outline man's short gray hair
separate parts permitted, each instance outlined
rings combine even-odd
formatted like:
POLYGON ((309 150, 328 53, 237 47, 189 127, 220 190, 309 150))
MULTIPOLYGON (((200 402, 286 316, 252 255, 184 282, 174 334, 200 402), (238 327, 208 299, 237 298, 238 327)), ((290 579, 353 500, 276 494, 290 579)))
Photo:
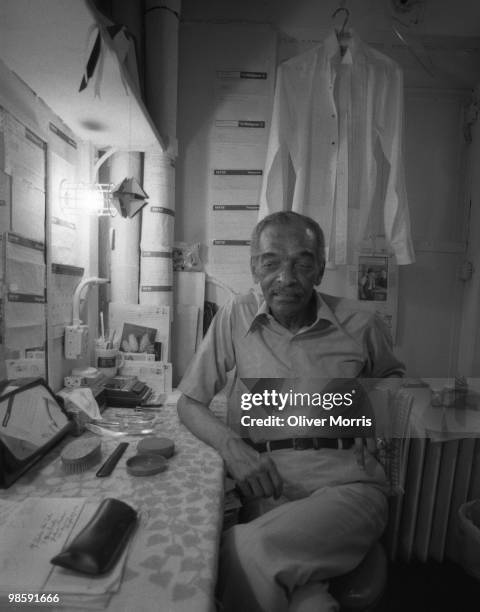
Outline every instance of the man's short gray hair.
POLYGON ((255 257, 259 250, 260 237, 262 233, 269 225, 290 226, 296 224, 300 224, 314 233, 318 249, 318 254, 319 262, 322 263, 325 261, 325 241, 323 231, 318 223, 310 217, 291 211, 280 211, 271 214, 260 220, 254 228, 251 237, 251 256, 255 257))

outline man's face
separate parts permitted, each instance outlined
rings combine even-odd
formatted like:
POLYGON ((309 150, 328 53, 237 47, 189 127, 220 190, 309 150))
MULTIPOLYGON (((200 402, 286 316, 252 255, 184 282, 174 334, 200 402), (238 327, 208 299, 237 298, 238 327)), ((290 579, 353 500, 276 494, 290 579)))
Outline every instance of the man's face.
POLYGON ((289 226, 270 224, 262 232, 260 236, 258 253, 252 253, 251 265, 254 282, 259 282, 266 302, 274 316, 279 319, 297 316, 307 312, 307 308, 312 295, 314 286, 320 283, 323 274, 324 262, 320 260, 318 249, 314 233, 302 223, 294 223, 289 226))

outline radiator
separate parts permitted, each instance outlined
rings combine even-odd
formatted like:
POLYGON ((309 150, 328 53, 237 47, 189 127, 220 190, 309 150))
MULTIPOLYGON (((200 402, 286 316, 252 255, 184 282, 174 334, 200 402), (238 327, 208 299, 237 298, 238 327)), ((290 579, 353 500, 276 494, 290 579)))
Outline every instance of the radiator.
POLYGON ((439 442, 416 438, 409 441, 404 460, 405 468, 404 493, 391 498, 389 524, 387 530, 387 546, 390 559, 426 561, 430 559, 440 562, 447 559, 458 562, 457 517, 459 507, 466 501, 480 498, 480 440, 467 439, 439 442))

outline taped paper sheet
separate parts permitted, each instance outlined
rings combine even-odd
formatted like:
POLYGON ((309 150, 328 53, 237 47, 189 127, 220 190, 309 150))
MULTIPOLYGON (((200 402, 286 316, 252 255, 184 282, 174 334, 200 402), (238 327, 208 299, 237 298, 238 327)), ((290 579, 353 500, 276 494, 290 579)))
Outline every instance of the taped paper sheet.
MULTIPOLYGON (((78 260, 79 252, 75 247, 78 242, 78 224, 79 218, 73 212, 66 209, 66 202, 61 200, 61 187, 63 180, 70 184, 75 184, 75 166, 57 154, 52 152, 50 157, 51 163, 51 197, 52 205, 51 220, 52 224, 51 231, 52 231, 51 258, 53 262, 69 265, 82 265, 78 260)), ((81 210, 81 203, 75 201, 75 205, 81 210)))
POLYGON ((148 196, 148 203, 142 211, 142 225, 141 246, 142 250, 159 250, 159 245, 171 246, 173 242, 174 208, 175 190, 175 170, 170 159, 165 154, 145 154, 144 188, 148 196))
POLYGON ((173 280, 173 272, 171 256, 171 248, 173 243, 175 183, 175 170, 172 162, 167 155, 160 153, 145 155, 144 187, 149 197, 149 202, 142 211, 142 225, 139 300, 140 305, 157 305, 173 306, 172 284, 173 280), (170 253, 168 257, 164 253, 170 253))
POLYGON ((9 231, 5 236, 6 240, 5 249, 5 284, 6 290, 4 298, 4 326, 6 357, 14 359, 24 358, 26 349, 43 349, 46 341, 45 271, 44 256, 44 244, 40 242, 9 231))
POLYGON ((171 286, 162 286, 146 285, 140 284, 139 301, 142 306, 159 306, 172 307, 173 303, 173 292, 171 286))
POLYGON ((11 115, 6 110, 0 110, 3 119, 2 124, 4 137, 5 151, 5 165, 4 169, 8 174, 22 179, 34 189, 41 191, 45 190, 45 144, 40 138, 11 115))

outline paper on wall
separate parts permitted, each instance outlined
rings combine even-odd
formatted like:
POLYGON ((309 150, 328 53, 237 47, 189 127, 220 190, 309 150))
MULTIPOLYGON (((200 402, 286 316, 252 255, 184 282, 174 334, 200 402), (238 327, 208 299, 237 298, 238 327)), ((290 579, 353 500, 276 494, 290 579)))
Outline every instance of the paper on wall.
POLYGON ((210 221, 211 232, 214 239, 222 239, 231 240, 238 239, 249 240, 251 236, 252 231, 256 224, 258 215, 258 205, 242 205, 244 204, 233 205, 213 204, 211 208, 210 221))
POLYGON ((45 191, 37 187, 22 177, 17 175, 13 175, 12 182, 12 199, 13 203, 11 217, 11 223, 13 231, 33 239, 41 241, 45 240, 45 191))
POLYGON ((168 358, 170 347, 170 335, 171 313, 169 306, 130 304, 126 304, 115 302, 111 302, 109 308, 109 328, 111 333, 115 331, 115 341, 117 344, 122 336, 123 326, 125 323, 157 329, 155 341, 162 343, 162 355, 165 360, 168 358))
POLYGON ((45 249, 43 241, 35 241, 18 234, 12 232, 8 232, 7 235, 6 247, 7 251, 7 258, 37 264, 44 264, 44 249, 45 249))
POLYGON ((52 242, 52 261, 69 265, 76 265, 77 261, 77 256, 75 246, 77 242, 76 223, 63 218, 53 216, 51 220, 52 242))
POLYGON ((264 96, 268 95, 269 88, 268 79, 268 73, 264 71, 230 70, 217 70, 215 85, 216 96, 236 94, 246 96, 257 95, 264 96))
POLYGON ((142 223, 141 250, 152 250, 171 247, 173 242, 174 230, 174 212, 170 209, 151 202, 142 210, 142 223))
POLYGON ((7 257, 6 263, 7 269, 6 278, 8 279, 7 284, 7 291, 24 294, 28 293, 41 296, 45 294, 45 264, 38 264, 16 260, 7 257))
POLYGON ((142 306, 153 307, 159 306, 160 307, 164 306, 170 308, 173 304, 173 292, 171 286, 141 285, 140 284, 139 293, 139 301, 142 306))
POLYGON ((44 240, 45 234, 45 192, 46 160, 45 155, 46 145, 42 140, 5 110, 0 109, 4 150, 4 171, 11 176, 11 192, 13 205, 10 210, 10 224, 2 229, 10 229, 37 240, 44 240))
POLYGON ((174 165, 170 158, 164 153, 148 153, 145 155, 144 168, 144 188, 149 197, 149 201, 155 201, 159 205, 173 208, 173 203, 175 176, 174 165))
POLYGON ((5 165, 4 170, 9 174, 23 180, 33 188, 40 191, 44 191, 45 187, 45 143, 30 130, 6 111, 2 110, 3 120, 3 128, 5 152, 5 165))
POLYGON ((138 300, 138 295, 139 273, 138 265, 120 264, 117 263, 111 267, 111 275, 110 294, 112 300, 125 303, 131 303, 138 300))
POLYGON ((210 250, 209 262, 212 264, 228 267, 235 269, 249 270, 250 260, 250 252, 249 241, 245 240, 241 241, 225 240, 214 240, 210 250))
POLYGON ((256 95, 248 94, 243 95, 239 94, 226 94, 219 90, 215 103, 215 119, 218 120, 235 118, 239 120, 258 120, 267 116, 270 99, 267 94, 263 95, 259 94, 256 95))
POLYGON ((138 303, 139 263, 138 248, 140 229, 140 218, 138 215, 131 219, 127 219, 117 215, 111 222, 111 227, 113 231, 114 240, 111 244, 110 257, 110 280, 111 278, 110 290, 111 300, 126 303, 138 303))
MULTIPOLYGON (((77 226, 78 219, 72 211, 67 209, 66 202, 62 201, 61 187, 64 182, 71 184, 75 184, 75 166, 56 153, 52 152, 51 157, 51 181, 52 209, 51 218, 52 226, 51 255, 52 261, 69 265, 81 265, 78 261, 79 252, 75 247, 78 241, 77 226)), ((77 202, 73 205, 80 206, 77 202)))
POLYGON ((171 249, 167 251, 160 251, 142 250, 140 259, 141 265, 141 277, 140 284, 145 285, 172 286, 173 280, 172 254, 171 249))
POLYGON ((171 307, 173 303, 172 280, 172 263, 171 258, 165 258, 161 254, 170 250, 173 242, 175 183, 175 174, 174 165, 168 156, 162 153, 149 154, 145 155, 144 174, 144 187, 149 197, 149 202, 142 212, 142 222, 141 245, 142 254, 140 265, 139 302, 143 306, 166 306, 171 307))
POLYGON ((45 347, 46 338, 45 323, 36 325, 26 325, 21 327, 9 326, 5 327, 5 343, 6 356, 12 358, 23 358, 27 350, 35 348, 39 349, 45 347))
POLYGON ((175 188, 175 170, 169 157, 164 154, 149 153, 145 155, 144 172, 144 188, 148 195, 148 203, 142 211, 142 223, 141 246, 142 250, 160 250, 160 244, 170 248, 173 242, 174 218, 175 188))
POLYGON ((44 252, 44 246, 43 242, 32 240, 11 232, 7 232, 6 237, 5 266, 5 281, 7 292, 22 295, 31 295, 40 297, 44 299, 46 282, 45 275, 44 252))
POLYGON ((213 168, 210 183, 211 188, 210 191, 211 196, 217 191, 242 190, 257 190, 260 192, 263 170, 259 168, 228 168, 222 165, 218 167, 213 168))
POLYGON ((216 142, 229 144, 236 143, 239 145, 256 145, 265 142, 267 133, 266 126, 266 121, 229 120, 220 120, 218 119, 214 121, 212 137, 216 142))

